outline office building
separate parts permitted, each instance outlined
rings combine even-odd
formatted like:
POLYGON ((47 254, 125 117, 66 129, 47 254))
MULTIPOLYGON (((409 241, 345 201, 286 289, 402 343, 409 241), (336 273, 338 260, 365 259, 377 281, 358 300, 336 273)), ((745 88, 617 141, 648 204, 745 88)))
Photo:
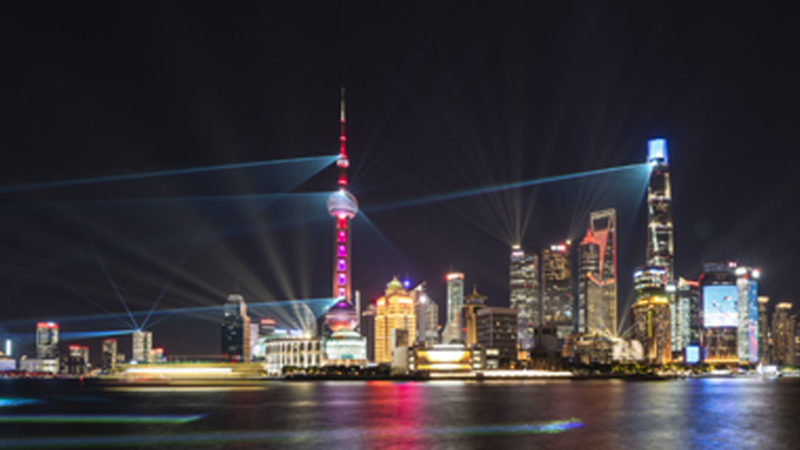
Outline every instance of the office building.
POLYGON ((703 360, 710 363, 739 363, 737 341, 739 318, 738 309, 738 291, 735 271, 737 267, 737 263, 733 261, 715 261, 703 263, 704 271, 699 278, 703 310, 703 331, 702 338, 703 360))
POLYGON ((663 286, 666 275, 666 269, 659 267, 638 268, 634 273, 634 289, 635 301, 632 307, 632 337, 641 343, 643 350, 643 356, 646 361, 652 364, 664 364, 670 362, 672 353, 671 338, 669 301, 664 292, 663 286))
POLYGON ((447 301, 446 322, 444 331, 442 337, 442 343, 446 344, 459 341, 462 327, 460 322, 461 314, 461 309, 463 305, 464 293, 464 273, 451 272, 446 274, 447 288, 447 301))
POLYGON ((395 276, 387 285, 384 296, 380 297, 376 302, 375 325, 374 337, 375 363, 391 363, 392 357, 392 330, 399 329, 408 330, 405 346, 411 346, 416 339, 416 321, 414 303, 413 299, 395 276))
POLYGON ((607 209, 590 213, 589 226, 586 234, 579 247, 579 309, 578 332, 589 334, 600 334, 608 336, 617 336, 617 243, 616 209, 607 209))
POLYGON ((758 302, 758 341, 759 363, 763 365, 767 365, 771 364, 771 353, 769 344, 771 331, 768 322, 768 311, 769 297, 765 296, 759 296, 757 300, 758 302))
POLYGON ((737 353, 740 364, 757 364, 759 360, 759 353, 758 349, 759 335, 762 331, 758 327, 758 280, 760 273, 759 269, 743 266, 738 266, 735 271, 738 294, 737 299, 737 313, 738 317, 737 330, 737 353))
POLYGON ((148 331, 136 330, 131 334, 132 340, 132 361, 139 363, 146 363, 151 362, 152 340, 152 332, 148 331))
POLYGON ((221 327, 221 352, 227 360, 232 361, 247 362, 251 360, 250 347, 250 320, 247 314, 247 309, 243 296, 236 294, 230 294, 224 306, 223 314, 223 319, 221 327))
POLYGON ((787 302, 777 303, 775 307, 772 319, 774 356, 773 363, 782 366, 794 366, 796 353, 795 350, 795 337, 794 335, 796 330, 795 317, 791 315, 792 304, 787 302))
POLYGON ((477 312, 481 309, 486 307, 486 303, 487 297, 479 294, 475 285, 472 293, 465 297, 462 309, 462 314, 461 323, 463 324, 461 341, 468 347, 474 346, 477 342, 477 312))
POLYGON ((477 341, 478 345, 486 349, 494 349, 498 350, 498 358, 500 367, 511 367, 515 366, 517 357, 517 312, 511 308, 497 307, 486 307, 478 310, 476 326, 477 328, 477 341))
POLYGON ((511 252, 509 277, 510 283, 510 293, 509 306, 518 312, 518 342, 523 350, 532 350, 534 343, 534 336, 535 328, 541 324, 543 314, 539 278, 539 266, 538 255, 526 251, 519 245, 514 245, 511 252))
POLYGON ((368 361, 375 362, 375 322, 376 306, 374 303, 369 305, 362 313, 361 322, 361 335, 365 337, 367 344, 366 352, 368 361))
POLYGON ((702 328, 701 317, 701 308, 699 282, 695 280, 688 280, 680 277, 677 284, 677 300, 676 317, 674 318, 675 324, 671 329, 675 329, 678 335, 677 342, 677 347, 682 351, 690 344, 699 345, 702 328))
POLYGON ((116 369, 117 357, 117 339, 105 339, 102 344, 102 353, 101 357, 102 365, 102 370, 107 373, 112 372, 116 369))
POLYGON ((59 359, 58 341, 59 328, 57 323, 51 322, 38 322, 36 329, 36 351, 37 359, 59 359))
POLYGON ((85 375, 89 370, 89 349, 87 346, 73 345, 68 346, 67 373, 71 375, 85 375))
POLYGON ((556 327, 558 339, 563 339, 566 334, 574 331, 575 325, 574 304, 571 267, 570 262, 570 247, 571 243, 568 239, 566 242, 552 245, 548 248, 544 248, 542 252, 542 284, 544 316, 543 325, 556 327))
POLYGON ((426 345, 430 346, 439 343, 439 331, 438 306, 430 297, 426 291, 426 283, 422 282, 411 291, 412 296, 415 304, 416 328, 416 343, 422 345, 426 345))

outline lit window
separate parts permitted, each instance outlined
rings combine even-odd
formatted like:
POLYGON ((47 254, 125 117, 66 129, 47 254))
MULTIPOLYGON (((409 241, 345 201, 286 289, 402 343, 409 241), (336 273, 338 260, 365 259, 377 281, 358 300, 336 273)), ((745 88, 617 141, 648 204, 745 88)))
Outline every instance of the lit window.
POLYGON ((337 279, 337 284, 342 286, 346 284, 346 278, 345 274, 341 273, 339 273, 337 279))
POLYGON ((347 238, 347 234, 346 231, 342 230, 339 230, 337 233, 337 242, 341 243, 345 243, 347 238))
POLYGON ((343 272, 346 271, 346 260, 344 259, 338 259, 337 262, 337 271, 343 272))
POLYGON ((337 248, 337 256, 342 257, 346 257, 347 255, 347 249, 345 245, 338 245, 337 248))
POLYGON ((345 297, 346 290, 345 289, 340 287, 338 290, 338 297, 345 297))

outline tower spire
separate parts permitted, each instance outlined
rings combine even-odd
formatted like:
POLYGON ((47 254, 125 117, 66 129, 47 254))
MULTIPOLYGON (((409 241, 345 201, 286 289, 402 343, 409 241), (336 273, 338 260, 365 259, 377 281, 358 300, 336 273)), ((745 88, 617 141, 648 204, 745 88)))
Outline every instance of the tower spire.
POLYGON ((338 184, 341 189, 345 189, 348 184, 346 169, 349 165, 349 161, 346 152, 346 118, 345 114, 346 108, 345 97, 346 91, 345 87, 341 87, 340 94, 340 135, 339 139, 340 143, 340 153, 337 161, 337 165, 339 168, 339 173, 338 184))

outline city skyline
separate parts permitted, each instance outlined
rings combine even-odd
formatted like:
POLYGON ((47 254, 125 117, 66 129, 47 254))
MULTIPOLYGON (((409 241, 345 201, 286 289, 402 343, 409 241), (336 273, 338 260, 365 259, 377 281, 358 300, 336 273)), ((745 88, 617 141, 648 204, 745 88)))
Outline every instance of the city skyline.
MULTIPOLYGON (((760 292, 777 302, 794 302, 784 248, 798 245, 792 229, 798 218, 776 211, 770 192, 791 199, 798 189, 782 175, 789 165, 785 159, 759 157, 760 175, 748 157, 756 138, 729 132, 739 117, 723 115, 712 121, 689 96, 677 97, 669 112, 662 110, 680 76, 647 69, 641 89, 662 107, 639 106, 617 123, 592 119, 603 110, 622 111, 631 105, 621 101, 604 106, 604 97, 573 81, 563 86, 564 110, 556 115, 571 133, 556 131, 557 119, 543 120, 540 128, 525 125, 558 111, 559 97, 551 96, 534 113, 511 101, 519 92, 526 101, 544 93, 545 88, 509 88, 491 71, 481 72, 463 52, 450 52, 469 29, 459 27, 448 37, 417 21, 411 23, 443 47, 420 55, 407 51, 394 55, 395 75, 369 79, 361 74, 389 63, 389 59, 366 59, 371 46, 356 37, 375 32, 352 16, 344 23, 325 25, 315 36, 340 36, 335 28, 346 24, 352 35, 330 42, 331 47, 343 46, 345 60, 360 69, 317 71, 333 59, 327 56, 305 70, 289 63, 285 72, 272 73, 274 66, 260 59, 249 76, 203 65, 230 58, 241 63, 248 52, 210 52, 197 56, 194 66, 229 82, 211 86, 198 79, 189 89, 198 92, 228 92, 221 98, 208 97, 202 108, 187 116, 191 95, 163 96, 157 92, 177 85, 172 80, 155 81, 124 72, 135 62, 144 74, 155 67, 134 49, 105 63, 100 57, 124 39, 111 32, 107 42, 85 42, 84 66, 58 57, 63 45, 51 39, 41 50, 44 59, 62 69, 61 80, 74 90, 54 96, 51 111, 38 96, 19 116, 5 109, 4 125, 17 127, 2 135, 9 159, 2 168, 5 187, 41 182, 319 155, 336 156, 335 110, 339 85, 349 86, 352 189, 365 209, 354 246, 353 287, 363 292, 365 304, 375 299, 392 275, 407 275, 413 282, 428 281, 428 295, 445 311, 444 274, 452 269, 465 274, 465 287, 477 282, 493 306, 505 306, 510 240, 518 238, 524 248, 539 249, 567 238, 579 243, 590 211, 613 207, 618 209, 620 257, 617 315, 623 316, 631 300, 633 267, 641 264, 646 242, 642 185, 623 183, 613 174, 543 185, 517 195, 509 191, 382 211, 381 206, 409 198, 422 198, 465 189, 645 162, 646 140, 659 135, 668 139, 674 198, 676 275, 696 279, 704 259, 734 259, 763 270, 760 292), (409 95, 412 86, 438 86, 446 80, 434 74, 439 56, 470 69, 454 94, 409 95), (171 119, 132 99, 138 89, 146 99, 160 101, 191 119, 171 119), (115 107, 93 128, 106 95, 132 108, 115 107), (301 93, 281 91, 300 82, 314 85, 301 93), (87 83, 104 75, 123 87, 87 83), (162 127, 142 117, 151 113, 170 126, 162 127), (240 99, 263 88, 252 100, 231 103, 223 98, 240 99), (230 117, 214 110, 217 103, 231 109, 230 117), (742 204, 754 206, 743 220, 742 204), (452 117, 452 124, 432 116, 452 117), (303 75, 287 82, 289 73, 303 75)), ((241 291, 248 302, 325 297, 330 289, 330 258, 308 259, 319 248, 330 248, 330 223, 323 220, 267 238, 259 225, 209 243, 204 239, 191 251, 171 235, 151 246, 139 232, 159 231, 161 211, 118 200, 173 196, 202 211, 173 221, 167 213, 162 218, 171 228, 191 230, 226 209, 213 210, 193 197, 273 193, 263 182, 274 174, 249 172, 204 182, 161 180, 152 185, 131 181, 21 192, 2 191, 5 206, 4 245, 9 251, 5 265, 3 301, 18 304, 8 319, 56 320, 62 316, 125 312, 114 290, 118 288, 133 311, 147 311, 160 299, 159 309, 221 305, 229 293, 241 291), (137 230, 129 221, 144 210, 153 227, 137 230), (254 273, 252 277, 231 274, 241 266, 254 273), (109 204, 114 208, 109 218, 97 212, 109 204), (113 216, 123 208, 132 208, 130 215, 113 216), (292 243, 308 238, 306 250, 292 243)), ((154 324, 156 342, 177 353, 188 353, 171 326, 176 317, 154 324)), ((18 69, 5 74, 7 84, 47 90, 48 74, 42 68, 26 81, 18 69)), ((309 55, 339 54, 298 44, 284 51, 269 45, 264 52, 288 64, 297 50, 310 50, 309 55)), ((300 184, 303 191, 330 193, 332 167, 300 184)), ((762 130, 763 147, 783 148, 792 142, 788 132, 767 135, 762 130)), ((262 203, 227 206, 245 221, 262 203)), ((536 68, 522 56, 525 67, 508 72, 517 79, 526 79, 536 68)), ((218 341, 198 332, 186 339, 212 349, 218 341)), ((702 79, 692 87, 716 98, 722 91, 702 79)), ((708 74, 731 66, 732 58, 701 67, 708 74)), ((23 24, 35 19, 22 7, 9 15, 23 24)), ((583 16, 564 26, 581 37, 579 24, 592 18, 583 16)), ((604 55, 615 56, 612 37, 600 42, 604 55)), ((731 99, 735 111, 757 102, 752 99, 731 99)), ((491 54, 477 42, 467 46, 483 59, 491 54)), ((608 86, 610 82, 601 77, 583 79, 590 86, 608 86)), ((23 45, 33 45, 32 35, 15 27, 23 45)), ((89 17, 85 29, 109 31, 89 17)), ((246 27, 233 40, 245 40, 256 30, 246 27)), ((537 75, 541 86, 552 85, 552 75, 537 75)), ((533 41, 536 32, 507 31, 533 41)), ((68 26, 60 31, 75 38, 81 31, 68 26)), ((24 103, 14 91, 8 93, 9 103, 24 103)), ((389 38, 389 48, 400 51, 400 43, 389 38)), ((217 326, 194 321, 189 328, 217 326)), ((104 329, 123 328, 110 319, 104 329)), ((611 75, 625 80, 623 68, 611 75)), ((632 92, 616 88, 622 99, 632 92)), ((493 42, 489 31, 478 35, 493 42)), ((669 43, 677 49, 684 39, 669 43)))

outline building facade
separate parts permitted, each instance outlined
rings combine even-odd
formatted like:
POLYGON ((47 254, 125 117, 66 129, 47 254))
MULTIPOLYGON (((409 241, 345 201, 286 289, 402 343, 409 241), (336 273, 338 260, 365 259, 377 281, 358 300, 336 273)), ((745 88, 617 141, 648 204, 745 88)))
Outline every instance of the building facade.
POLYGON ((793 366, 796 364, 795 359, 796 354, 795 349, 795 317, 791 315, 792 304, 787 302, 777 303, 775 307, 772 320, 774 354, 773 363, 782 366, 793 366))
POLYGON ((617 242, 616 210, 612 208, 590 213, 589 226, 586 234, 579 247, 579 307, 578 333, 617 336, 617 242))
POLYGON ((769 343, 771 332, 768 321, 768 311, 769 297, 765 296, 759 296, 757 300, 758 302, 758 331, 759 329, 758 339, 759 363, 763 365, 767 365, 771 364, 771 353, 769 343))
POLYGON ((102 344, 102 370, 107 373, 112 372, 116 369, 117 355, 117 339, 105 339, 102 344))
POLYGON ((36 351, 37 359, 59 359, 58 341, 59 328, 57 323, 51 322, 38 322, 36 329, 36 351))
POLYGON ((652 364, 664 364, 670 362, 672 353, 670 318, 670 305, 663 288, 666 275, 666 269, 659 267, 648 267, 637 269, 634 273, 634 289, 635 301, 632 307, 632 337, 641 343, 643 350, 643 356, 646 361, 652 364))
POLYGON ((510 295, 509 304, 511 308, 518 311, 518 341, 522 350, 531 350, 534 345, 534 336, 535 328, 540 325, 543 312, 542 307, 539 279, 539 266, 538 255, 527 252, 518 245, 514 245, 511 250, 509 275, 510 285, 510 295))
POLYGON ((152 354, 152 332, 148 331, 136 330, 131 334, 132 340, 132 361, 139 363, 146 363, 151 362, 152 354))
POLYGON ((225 358, 231 361, 236 361, 247 362, 251 360, 251 351, 250 336, 251 330, 249 317, 247 314, 247 308, 243 296, 236 294, 230 294, 224 306, 224 314, 221 329, 221 351, 225 358))
POLYGON ((387 285, 384 296, 379 298, 376 302, 374 342, 375 358, 375 363, 391 363, 392 357, 392 329, 402 329, 408 331, 405 346, 412 346, 416 338, 416 319, 413 299, 395 276, 387 285))
POLYGON ((468 347, 474 346, 477 342, 477 314, 479 310, 486 307, 486 303, 487 297, 479 294, 474 286, 473 292, 464 298, 464 304, 462 308, 462 334, 461 341, 468 347))
POLYGON ((759 360, 759 334, 764 331, 758 329, 758 279, 760 275, 759 270, 751 267, 739 266, 735 270, 738 294, 737 299, 737 312, 738 316, 737 333, 737 353, 740 364, 757 364, 759 360))
POLYGON ((676 325, 673 327, 678 334, 678 348, 682 351, 690 344, 699 346, 701 338, 702 322, 699 282, 695 280, 688 280, 680 277, 677 286, 677 315, 675 319, 676 325))
POLYGON ((735 272, 738 263, 731 261, 713 261, 704 263, 704 271, 700 277, 701 294, 703 309, 703 329, 702 340, 703 360, 712 363, 739 363, 737 343, 739 318, 738 307, 738 298, 739 294, 735 272))
POLYGON ((426 283, 422 282, 411 291, 412 296, 415 304, 416 326, 416 343, 430 346, 439 343, 439 323, 438 314, 439 316, 438 306, 430 297, 426 291, 426 283))
POLYGON ((477 328, 477 342, 479 346, 488 349, 498 349, 499 366, 503 367, 510 367, 516 365, 517 355, 517 335, 517 312, 511 308, 495 307, 487 307, 478 310, 476 326, 477 328))
POLYGON ((462 327, 460 321, 461 314, 464 298, 464 274, 457 272, 451 272, 446 274, 447 288, 447 301, 446 322, 444 331, 442 337, 442 343, 447 344, 459 341, 462 327))
POLYGON ((575 321, 572 276, 570 261, 570 247, 571 243, 568 239, 566 242, 552 245, 542 250, 542 294, 544 313, 543 325, 556 327, 558 338, 561 339, 575 329, 575 321))

